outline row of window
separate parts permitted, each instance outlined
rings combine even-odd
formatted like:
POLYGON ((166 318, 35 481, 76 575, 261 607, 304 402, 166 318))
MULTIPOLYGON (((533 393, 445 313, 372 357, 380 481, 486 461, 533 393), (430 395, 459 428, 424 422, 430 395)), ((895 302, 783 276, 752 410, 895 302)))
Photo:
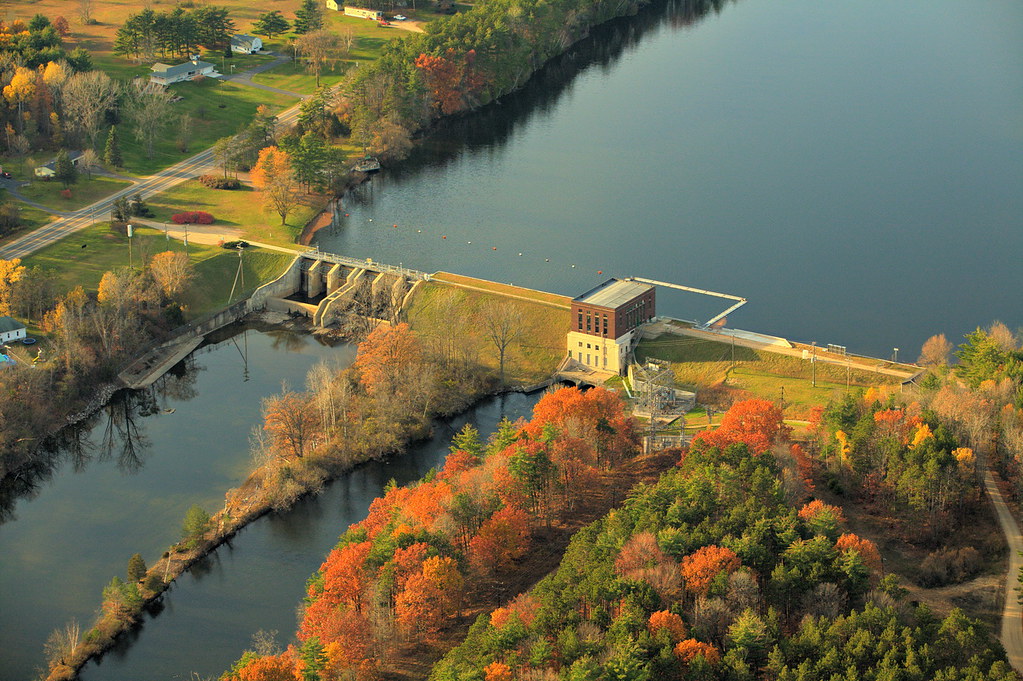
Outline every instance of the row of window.
MULTIPOLYGON (((601 358, 599 354, 595 353, 592 354, 592 362, 591 359, 591 353, 584 353, 580 350, 577 356, 574 358, 588 366, 598 367, 601 358)), ((607 369, 607 357, 605 352, 603 359, 603 367, 607 369)), ((569 358, 573 358, 573 351, 569 350, 569 358)), ((588 343, 586 347, 590 347, 588 343)))
MULTIPOLYGON (((590 311, 585 311, 585 331, 592 333, 601 333, 606 336, 608 333, 608 317, 607 313, 602 313, 602 320, 600 314, 590 311), (603 329, 601 332, 601 320, 603 329)), ((583 331, 584 314, 581 309, 578 313, 578 330, 583 331)))

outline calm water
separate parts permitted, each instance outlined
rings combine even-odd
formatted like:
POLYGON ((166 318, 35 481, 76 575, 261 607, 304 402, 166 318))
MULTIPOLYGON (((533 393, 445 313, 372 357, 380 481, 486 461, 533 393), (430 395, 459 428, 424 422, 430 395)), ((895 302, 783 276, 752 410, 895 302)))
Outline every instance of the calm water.
POLYGON ((141 629, 98 662, 84 668, 83 681, 191 680, 195 671, 199 678, 218 677, 251 645, 251 636, 259 630, 279 632, 278 642, 289 643, 297 626, 296 609, 304 595, 306 579, 316 570, 347 526, 364 518, 370 505, 392 478, 401 483, 413 481, 444 461, 453 434, 470 421, 485 435, 493 431, 502 417, 528 416, 539 395, 512 394, 483 402, 463 416, 437 425, 435 437, 388 463, 370 463, 332 483, 322 495, 302 501, 286 514, 266 516, 247 527, 198 567, 181 577, 163 600, 161 609, 147 616, 141 629))
MULTIPOLYGON (((927 0, 842 2, 743 0, 696 20, 683 2, 605 28, 543 74, 535 85, 476 116, 445 127, 405 171, 383 172, 349 202, 350 217, 337 233, 320 233, 319 244, 327 249, 431 271, 443 269, 575 295, 610 275, 642 276, 742 295, 751 301, 728 321, 736 326, 888 356, 896 346, 913 359, 926 336, 943 331, 952 338, 998 317, 1015 329, 1023 320, 1023 94, 1023 5, 1017 0, 927 0)), ((679 317, 705 319, 725 306, 658 290, 660 311, 679 317)))
POLYGON ((278 391, 284 378, 295 388, 304 385, 306 372, 320 359, 347 365, 354 357, 354 347, 324 347, 309 336, 282 331, 264 333, 250 330, 199 350, 180 370, 160 381, 152 394, 134 393, 121 396, 74 433, 70 433, 54 457, 51 475, 39 477, 35 495, 7 501, 6 523, 0 524, 0 680, 26 681, 43 662, 43 645, 50 632, 74 617, 87 628, 101 599, 101 590, 116 574, 124 578, 128 558, 137 551, 150 563, 178 538, 185 511, 196 502, 210 510, 221 508, 225 491, 240 484, 250 466, 248 436, 259 419, 261 397, 278 391))

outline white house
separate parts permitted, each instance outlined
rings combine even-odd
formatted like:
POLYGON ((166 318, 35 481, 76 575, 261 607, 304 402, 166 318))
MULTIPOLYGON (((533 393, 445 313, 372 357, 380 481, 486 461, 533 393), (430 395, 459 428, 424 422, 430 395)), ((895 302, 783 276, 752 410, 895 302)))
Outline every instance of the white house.
POLYGON ((26 326, 9 316, 2 316, 0 319, 0 342, 5 343, 18 340, 26 337, 26 326))
POLYGON ((240 54, 252 54, 262 51, 263 47, 263 42, 261 38, 249 35, 240 34, 232 37, 231 42, 231 46, 232 52, 240 54))
MULTIPOLYGON (((55 168, 56 158, 47 163, 34 169, 34 173, 36 177, 45 178, 51 178, 55 176, 55 168)), ((72 150, 68 152, 69 158, 74 166, 78 167, 83 155, 83 151, 72 150)))
POLYGON ((210 77, 219 77, 220 74, 216 72, 214 64, 193 58, 191 61, 176 65, 169 65, 158 63, 152 66, 151 82, 163 85, 168 85, 179 82, 190 80, 200 75, 210 77))

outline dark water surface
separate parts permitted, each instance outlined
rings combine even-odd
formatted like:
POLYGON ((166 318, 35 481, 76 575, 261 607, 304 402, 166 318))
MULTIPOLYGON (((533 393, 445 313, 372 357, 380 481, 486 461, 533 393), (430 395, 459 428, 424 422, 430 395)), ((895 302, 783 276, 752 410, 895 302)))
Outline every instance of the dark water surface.
POLYGON ((432 467, 442 464, 454 433, 469 421, 487 436, 505 415, 512 420, 529 415, 539 395, 511 394, 482 402, 461 417, 437 424, 434 437, 388 463, 368 463, 334 482, 319 497, 306 499, 284 514, 265 516, 244 529, 229 543, 180 578, 165 597, 161 609, 146 618, 141 629, 123 640, 97 664, 88 664, 82 675, 83 681, 190 680, 194 671, 202 678, 220 676, 251 644, 251 636, 260 630, 279 632, 278 641, 290 642, 297 626, 296 609, 305 593, 305 583, 349 525, 364 518, 372 501, 392 478, 401 484, 418 479, 432 467))
POLYGON ((35 493, 4 499, 5 514, 0 529, 0 680, 21 681, 34 678, 34 670, 43 665, 43 646, 50 632, 74 617, 87 629, 99 604, 103 587, 116 575, 125 578, 127 559, 137 551, 151 564, 171 544, 178 540, 182 520, 188 508, 196 503, 211 511, 222 507, 225 491, 240 484, 249 469, 249 432, 260 419, 260 400, 280 389, 282 379, 297 388, 303 387, 307 371, 320 359, 346 366, 354 359, 354 348, 347 345, 331 348, 316 342, 311 336, 284 331, 260 332, 250 330, 204 347, 157 384, 151 393, 124 392, 81 427, 65 433, 53 457, 51 471, 34 479, 35 493))
MULTIPOLYGON (((337 232, 317 235, 321 248, 432 271, 442 269, 576 296, 610 274, 671 281, 746 296, 751 302, 728 321, 735 326, 887 356, 898 346, 902 358, 915 358, 925 337, 943 331, 952 339, 998 317, 1014 328, 1023 324, 1023 5, 1017 0, 927 0, 842 2, 739 0, 699 19, 695 2, 664 5, 604 28, 548 69, 530 87, 479 114, 444 126, 406 169, 383 172, 348 202, 350 217, 337 232)), ((705 319, 725 306, 658 290, 660 312, 684 318, 705 319)))

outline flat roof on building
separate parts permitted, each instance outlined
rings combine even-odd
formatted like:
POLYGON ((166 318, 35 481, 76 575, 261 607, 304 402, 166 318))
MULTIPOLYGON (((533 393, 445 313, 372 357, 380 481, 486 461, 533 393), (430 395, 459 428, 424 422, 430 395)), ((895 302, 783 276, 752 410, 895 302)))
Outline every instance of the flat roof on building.
POLYGON ((622 305, 653 288, 649 285, 631 281, 620 280, 612 278, 574 299, 572 301, 611 308, 616 308, 622 305))

